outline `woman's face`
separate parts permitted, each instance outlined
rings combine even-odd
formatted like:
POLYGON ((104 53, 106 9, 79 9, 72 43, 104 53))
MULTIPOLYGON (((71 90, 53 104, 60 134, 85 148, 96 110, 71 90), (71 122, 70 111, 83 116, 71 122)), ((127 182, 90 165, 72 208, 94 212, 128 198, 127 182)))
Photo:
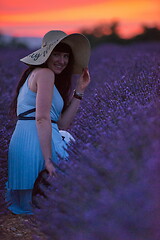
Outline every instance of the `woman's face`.
POLYGON ((56 51, 53 51, 48 59, 47 64, 48 64, 48 68, 52 70, 55 74, 60 74, 66 67, 69 61, 69 53, 65 53, 56 51))

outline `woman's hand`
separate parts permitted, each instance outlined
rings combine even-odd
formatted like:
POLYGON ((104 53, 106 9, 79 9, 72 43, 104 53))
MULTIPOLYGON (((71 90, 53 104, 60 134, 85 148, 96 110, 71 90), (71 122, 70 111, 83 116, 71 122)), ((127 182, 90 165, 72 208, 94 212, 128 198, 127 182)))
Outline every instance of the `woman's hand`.
POLYGON ((88 85, 89 85, 90 81, 90 75, 88 69, 89 68, 85 68, 82 73, 80 77, 77 82, 76 91, 80 93, 84 93, 85 90, 88 85))
POLYGON ((54 166, 51 160, 52 159, 47 159, 49 160, 45 160, 45 167, 47 171, 48 171, 50 176, 56 177, 57 176, 55 167, 54 166))

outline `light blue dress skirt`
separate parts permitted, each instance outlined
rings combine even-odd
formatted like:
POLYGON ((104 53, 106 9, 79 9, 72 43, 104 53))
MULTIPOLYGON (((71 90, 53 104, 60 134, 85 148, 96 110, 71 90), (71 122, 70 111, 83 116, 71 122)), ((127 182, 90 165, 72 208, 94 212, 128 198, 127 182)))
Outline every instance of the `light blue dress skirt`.
MULTIPOLYGON (((44 160, 40 146, 35 120, 18 120, 10 142, 8 156, 8 181, 6 184, 7 191, 6 192, 6 201, 11 202, 9 208, 13 213, 18 214, 32 214, 32 208, 31 203, 32 195, 32 191, 34 183, 40 171, 44 169, 44 160)), ((67 150, 68 143, 72 137, 70 134, 64 131, 60 132, 56 123, 52 123, 52 158, 55 163, 59 163, 59 159, 58 156, 66 160, 68 159, 68 155, 67 150), (66 140, 61 135, 66 135, 66 140)), ((25 83, 22 87, 18 96, 17 115, 35 107, 36 99, 36 93, 32 92, 28 87, 28 78, 25 83)), ((60 115, 63 107, 63 101, 55 85, 53 95, 51 111, 50 111, 52 117, 50 118, 57 122, 60 115)), ((27 115, 30 116, 35 116, 35 113, 27 115)))

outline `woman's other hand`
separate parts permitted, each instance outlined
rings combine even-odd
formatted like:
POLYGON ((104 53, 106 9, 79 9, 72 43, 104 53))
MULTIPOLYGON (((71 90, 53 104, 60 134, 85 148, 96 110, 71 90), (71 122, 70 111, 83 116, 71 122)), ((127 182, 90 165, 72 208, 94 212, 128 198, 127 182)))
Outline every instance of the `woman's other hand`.
POLYGON ((85 68, 82 73, 77 82, 76 91, 80 93, 84 93, 85 90, 88 85, 89 85, 90 81, 90 76, 88 68, 85 68))
POLYGON ((45 161, 45 167, 47 171, 48 171, 50 176, 56 177, 57 175, 56 170, 54 166, 52 161, 50 160, 52 159, 49 159, 45 161))

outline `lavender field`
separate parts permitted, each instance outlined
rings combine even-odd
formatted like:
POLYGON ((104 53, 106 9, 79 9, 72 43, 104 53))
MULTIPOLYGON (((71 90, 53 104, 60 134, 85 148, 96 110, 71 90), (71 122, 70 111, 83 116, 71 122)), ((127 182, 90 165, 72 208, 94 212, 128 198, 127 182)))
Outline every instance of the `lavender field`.
MULTIPOLYGON (((160 120, 160 43, 140 43, 126 46, 107 44, 93 49, 90 63, 91 83, 86 92, 75 120, 69 130, 76 140, 69 148, 70 162, 61 162, 61 167, 66 174, 58 174, 57 180, 52 182, 52 187, 45 191, 49 199, 40 201, 41 209, 35 209, 35 214, 41 230, 49 240, 160 240, 160 234, 160 120)), ((19 59, 27 54, 29 50, 4 50, 0 49, 0 67, 1 71, 0 86, 1 95, 0 102, 0 121, 1 125, 0 134, 1 138, 0 161, 1 176, 0 183, 1 202, 0 209, 2 214, 6 210, 3 199, 4 193, 4 185, 7 178, 7 158, 8 144, 16 121, 8 115, 9 106, 13 92, 21 72, 26 67, 21 63, 19 63, 19 59)))

